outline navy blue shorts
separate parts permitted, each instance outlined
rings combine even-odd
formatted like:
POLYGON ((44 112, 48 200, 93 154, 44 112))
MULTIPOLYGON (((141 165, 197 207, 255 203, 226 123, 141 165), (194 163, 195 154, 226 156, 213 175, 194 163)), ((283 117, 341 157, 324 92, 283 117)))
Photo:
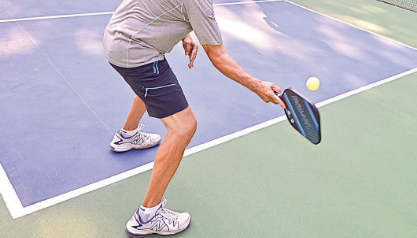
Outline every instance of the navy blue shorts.
POLYGON ((188 104, 182 89, 175 75, 172 71, 166 59, 158 61, 145 65, 133 68, 124 68, 111 64, 114 69, 119 73, 130 86, 135 93, 140 97, 145 104, 150 117, 162 118, 170 116, 187 108, 188 104))

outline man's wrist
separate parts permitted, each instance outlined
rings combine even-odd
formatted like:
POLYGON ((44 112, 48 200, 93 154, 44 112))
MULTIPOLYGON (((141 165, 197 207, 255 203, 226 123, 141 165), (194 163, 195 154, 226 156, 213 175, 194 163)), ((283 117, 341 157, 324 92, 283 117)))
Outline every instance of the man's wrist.
POLYGON ((252 78, 252 80, 250 82, 250 87, 249 89, 254 92, 257 93, 262 86, 262 81, 258 79, 254 78, 252 78))

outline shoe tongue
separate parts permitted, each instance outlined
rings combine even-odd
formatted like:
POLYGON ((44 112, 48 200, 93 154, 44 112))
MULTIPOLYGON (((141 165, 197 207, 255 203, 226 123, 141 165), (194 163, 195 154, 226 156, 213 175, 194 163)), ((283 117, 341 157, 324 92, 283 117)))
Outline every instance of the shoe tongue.
POLYGON ((133 136, 133 135, 137 133, 137 129, 132 131, 127 131, 123 129, 120 130, 120 131, 124 137, 128 138, 133 136))
POLYGON ((146 208, 142 206, 140 206, 139 211, 139 216, 142 222, 146 223, 148 222, 155 217, 155 215, 159 213, 161 208, 164 207, 160 204, 157 205, 157 206, 150 208, 146 208))
POLYGON ((121 131, 120 129, 120 131, 123 136, 127 136, 128 132, 122 129, 121 131))
POLYGON ((156 214, 160 213, 160 212, 164 207, 162 203, 155 213, 156 214))

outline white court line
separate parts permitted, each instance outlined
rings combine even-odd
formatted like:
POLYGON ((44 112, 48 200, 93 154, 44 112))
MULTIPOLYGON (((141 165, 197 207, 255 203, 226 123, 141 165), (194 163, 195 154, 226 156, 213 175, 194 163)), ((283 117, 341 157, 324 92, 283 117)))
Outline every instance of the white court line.
POLYGON ((0 162, 0 195, 2 196, 7 208, 12 216, 13 219, 18 218, 14 216, 14 212, 15 213, 19 211, 22 211, 24 208, 21 203, 14 188, 11 183, 3 167, 0 162))
POLYGON ((341 100, 359 93, 363 92, 390 82, 400 78, 414 73, 417 72, 417 68, 415 68, 393 76, 373 83, 356 89, 342 94, 326 100, 321 102, 317 103, 316 104, 317 107, 321 107, 341 100))
MULTIPOLYGON (((0 20, 0 23, 15 22, 25 21, 42 20, 55 19, 66 18, 83 17, 92 16, 107 15, 111 15, 115 12, 102 12, 98 13, 86 13, 78 14, 58 15, 52 16, 34 17, 24 18, 10 19, 0 20)), ((285 1, 283 0, 260 0, 258 1, 247 1, 243 2, 225 3, 214 4, 214 6, 220 6, 235 5, 248 4, 253 3, 274 2, 285 1)))
POLYGON ((26 207, 23 207, 16 193, 3 169, 0 163, 0 192, 13 219, 15 219, 32 213, 46 208, 68 200, 98 189, 117 182, 152 169, 154 163, 152 162, 131 170, 86 186, 69 192, 37 203, 26 207))
POLYGON ((294 5, 295 5, 299 7, 315 13, 331 19, 339 22, 361 30, 365 32, 367 32, 373 35, 389 40, 396 43, 414 50, 417 50, 417 48, 405 44, 399 41, 383 36, 371 31, 365 29, 347 22, 345 22, 341 20, 330 16, 325 14, 308 8, 288 0, 282 0, 294 5))
MULTIPOLYGON (((44 201, 25 207, 23 207, 1 164, 0 165, 0 192, 13 219, 21 217, 57 204, 71 199, 106 186, 120 181, 152 169, 153 162, 131 170, 83 187, 44 201)), ((190 148, 185 151, 184 156, 188 156, 212 147, 240 137, 278 123, 285 120, 285 116, 276 118, 225 136, 197 146, 190 148)), ((410 70, 368 85, 315 104, 320 107, 333 103, 354 95, 395 80, 410 74, 417 72, 417 67, 410 70)), ((7 20, 0 21, 0 23, 7 22, 34 20, 53 19, 60 18, 85 16, 106 15, 112 14, 114 12, 104 12, 102 13, 95 13, 79 14, 59 16, 42 17, 7 20)), ((378 36, 408 47, 415 50, 415 48, 358 27, 334 18, 328 16, 318 12, 315 13, 328 17, 343 23, 378 36)), ((265 2, 275 2, 283 0, 266 0, 266 1, 214 4, 217 5, 230 5, 265 2)), ((290 2, 288 2, 313 12, 314 11, 290 2)))
POLYGON ((12 19, 0 20, 0 23, 15 22, 25 21, 42 20, 54 19, 67 18, 80 17, 93 16, 106 15, 110 15, 114 13, 112 12, 102 12, 100 13, 88 13, 78 14, 62 15, 50 16, 38 17, 24 18, 12 19))

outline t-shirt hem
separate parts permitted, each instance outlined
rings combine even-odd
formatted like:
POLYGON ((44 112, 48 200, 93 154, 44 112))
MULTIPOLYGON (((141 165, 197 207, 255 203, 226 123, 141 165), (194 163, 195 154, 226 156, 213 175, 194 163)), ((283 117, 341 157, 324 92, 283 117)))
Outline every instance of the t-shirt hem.
POLYGON ((161 56, 152 59, 152 60, 140 63, 133 63, 129 62, 129 63, 124 62, 120 63, 121 62, 113 60, 108 56, 106 54, 106 57, 109 63, 119 67, 126 68, 134 68, 138 67, 152 63, 156 61, 159 61, 165 59, 164 55, 159 55, 161 56))

